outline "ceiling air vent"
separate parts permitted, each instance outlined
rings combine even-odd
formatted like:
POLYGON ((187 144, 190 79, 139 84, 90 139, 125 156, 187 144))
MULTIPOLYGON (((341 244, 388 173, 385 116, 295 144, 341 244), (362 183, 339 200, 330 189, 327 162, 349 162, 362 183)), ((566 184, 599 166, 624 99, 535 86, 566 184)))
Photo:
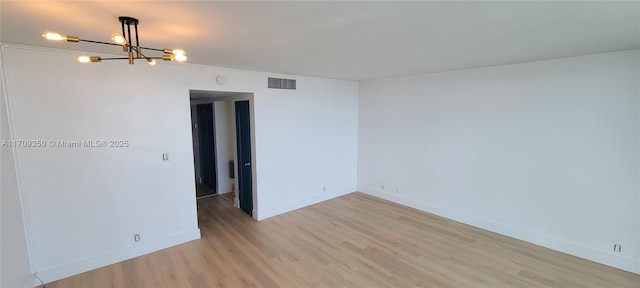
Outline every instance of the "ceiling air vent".
POLYGON ((268 88, 279 89, 285 89, 296 90, 296 80, 292 79, 274 78, 269 77, 268 80, 268 88))

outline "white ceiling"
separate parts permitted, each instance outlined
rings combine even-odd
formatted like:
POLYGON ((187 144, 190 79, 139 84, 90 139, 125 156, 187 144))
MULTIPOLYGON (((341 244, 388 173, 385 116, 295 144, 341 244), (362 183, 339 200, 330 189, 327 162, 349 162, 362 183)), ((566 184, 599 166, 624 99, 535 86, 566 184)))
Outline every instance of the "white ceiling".
POLYGON ((62 48, 109 54, 121 53, 117 47, 79 43, 47 43, 40 36, 45 29, 93 40, 109 41, 111 33, 121 30, 117 16, 131 16, 140 19, 139 32, 142 46, 160 48, 178 47, 187 49, 190 63, 332 78, 358 80, 447 71, 633 49, 640 49, 640 2, 478 2, 301 2, 126 1, 75 1, 71 2, 39 1, 1 1, 1 42, 9 43, 62 48))

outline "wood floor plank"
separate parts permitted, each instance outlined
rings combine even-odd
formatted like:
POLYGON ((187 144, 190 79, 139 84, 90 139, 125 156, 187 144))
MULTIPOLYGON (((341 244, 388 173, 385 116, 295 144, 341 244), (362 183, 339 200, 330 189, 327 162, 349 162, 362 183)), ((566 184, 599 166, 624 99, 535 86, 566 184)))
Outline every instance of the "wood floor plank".
POLYGON ((202 235, 201 239, 47 284, 52 288, 71 287, 623 287, 640 288, 640 276, 443 218, 360 193, 354 193, 258 222, 218 196, 198 200, 199 225, 202 235))

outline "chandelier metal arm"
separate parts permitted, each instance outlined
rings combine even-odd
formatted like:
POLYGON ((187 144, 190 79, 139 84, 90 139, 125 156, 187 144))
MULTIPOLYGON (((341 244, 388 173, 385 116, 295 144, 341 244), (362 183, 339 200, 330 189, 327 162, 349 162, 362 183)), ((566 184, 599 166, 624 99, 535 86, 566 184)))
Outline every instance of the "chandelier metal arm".
POLYGON ((131 25, 127 24, 127 28, 128 34, 124 34, 128 36, 128 43, 130 43, 129 46, 129 53, 132 53, 133 51, 132 46, 131 44, 133 43, 131 38, 131 31, 130 26, 131 25))
POLYGON ((139 47, 140 47, 138 34, 138 29, 137 25, 134 25, 135 32, 136 46, 139 47))
POLYGON ((137 46, 141 49, 148 50, 163 52, 164 52, 164 49, 151 48, 147 47, 137 46))
POLYGON ((106 60, 126 60, 130 58, 127 57, 114 57, 110 58, 101 58, 99 59, 103 61, 106 60))
MULTIPOLYGON (((116 57, 104 58, 100 57, 101 60, 125 60, 130 59, 127 57, 116 57)), ((163 57, 139 57, 141 58, 134 57, 134 59, 163 59, 163 57)))
MULTIPOLYGON (((78 39, 79 42, 86 42, 91 43, 104 44, 109 45, 122 47, 124 45, 120 44, 113 43, 107 42, 99 41, 84 39, 78 39)), ((149 47, 137 46, 142 50, 151 50, 153 51, 164 52, 164 49, 151 48, 149 47)), ((131 47, 134 49, 137 47, 131 47)))
POLYGON ((142 47, 141 49, 138 45, 138 47, 135 47, 134 50, 136 50, 138 54, 138 57, 135 57, 139 59, 141 58, 146 59, 150 59, 152 58, 148 57, 142 53, 142 47))
POLYGON ((125 31, 125 21, 124 21, 120 18, 119 22, 120 21, 121 22, 122 32, 122 37, 125 37, 126 36, 125 31))
POLYGON ((85 42, 92 43, 103 44, 117 46, 122 46, 124 45, 114 43, 99 41, 83 39, 78 39, 79 42, 85 42))

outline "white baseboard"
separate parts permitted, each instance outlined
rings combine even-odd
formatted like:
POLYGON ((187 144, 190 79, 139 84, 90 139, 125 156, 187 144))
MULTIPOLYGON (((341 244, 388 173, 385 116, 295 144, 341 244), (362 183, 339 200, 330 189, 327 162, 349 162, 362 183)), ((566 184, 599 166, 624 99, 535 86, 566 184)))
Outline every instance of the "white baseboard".
POLYGON ((37 272, 37 276, 45 283, 48 283, 95 269, 147 254, 200 238, 200 230, 196 229, 163 238, 129 247, 101 255, 57 267, 37 272))
POLYGON ((466 224, 527 242, 558 251, 613 267, 633 273, 640 274, 640 261, 638 260, 616 255, 603 251, 568 242, 517 228, 504 225, 499 223, 454 211, 441 207, 427 203, 407 198, 400 195, 385 192, 369 187, 358 185, 358 191, 399 204, 437 215, 443 217, 466 224))
POLYGON ((317 195, 301 200, 284 204, 276 207, 264 210, 254 210, 253 213, 255 219, 259 221, 278 215, 298 209, 321 202, 344 195, 351 193, 356 191, 357 186, 350 186, 317 195))

